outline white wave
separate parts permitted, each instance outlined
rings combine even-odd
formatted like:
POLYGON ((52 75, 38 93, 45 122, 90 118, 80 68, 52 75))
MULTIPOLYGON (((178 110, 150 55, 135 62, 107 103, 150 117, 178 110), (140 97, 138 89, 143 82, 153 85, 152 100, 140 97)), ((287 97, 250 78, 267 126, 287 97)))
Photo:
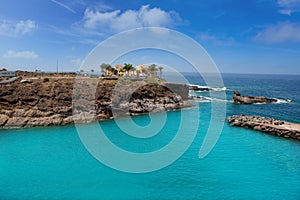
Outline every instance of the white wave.
MULTIPOLYGON (((289 99, 283 99, 273 98, 277 100, 276 102, 272 102, 272 104, 280 104, 289 103, 293 101, 289 99)), ((254 103, 255 105, 259 105, 268 104, 264 102, 265 103, 254 103)))
POLYGON ((212 88, 213 91, 226 91, 228 89, 225 87, 221 87, 223 88, 212 88))
POLYGON ((259 105, 268 104, 264 102, 262 103, 254 103, 252 104, 259 105))
POLYGON ((293 101, 289 99, 282 99, 274 98, 278 101, 274 103, 278 104, 287 103, 289 103, 293 101))
POLYGON ((222 99, 214 98, 203 96, 197 96, 194 95, 190 96, 191 99, 196 101, 199 102, 234 102, 231 100, 226 100, 222 99))
POLYGON ((199 85, 189 84, 190 90, 197 92, 203 92, 214 91, 218 92, 216 91, 225 91, 228 89, 225 87, 217 87, 203 86, 199 85))
MULTIPOLYGON (((213 98, 205 96, 199 96, 192 93, 190 95, 190 99, 191 99, 198 102, 225 102, 234 103, 234 101, 232 100, 227 100, 215 98, 213 98)), ((280 99, 276 98, 277 102, 273 102, 276 104, 278 104, 289 103, 293 101, 289 99, 280 99)), ((267 103, 254 103, 257 105, 265 104, 267 103)))

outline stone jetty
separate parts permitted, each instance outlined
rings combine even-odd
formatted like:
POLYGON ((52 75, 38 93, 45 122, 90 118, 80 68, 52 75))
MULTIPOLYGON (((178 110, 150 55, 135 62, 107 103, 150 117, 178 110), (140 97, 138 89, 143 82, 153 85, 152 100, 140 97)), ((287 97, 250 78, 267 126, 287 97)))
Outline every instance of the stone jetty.
POLYGON ((233 126, 237 126, 247 128, 266 133, 271 135, 280 136, 280 137, 293 139, 300 140, 300 124, 293 123, 266 117, 260 116, 250 116, 240 115, 236 115, 227 118, 228 123, 233 126))

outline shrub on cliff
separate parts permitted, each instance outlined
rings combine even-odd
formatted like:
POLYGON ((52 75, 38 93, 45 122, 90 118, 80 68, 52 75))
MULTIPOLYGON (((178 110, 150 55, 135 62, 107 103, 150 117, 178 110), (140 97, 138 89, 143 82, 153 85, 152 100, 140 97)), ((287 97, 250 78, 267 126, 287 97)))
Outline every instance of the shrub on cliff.
POLYGON ((128 85, 132 83, 132 81, 128 79, 120 78, 118 80, 119 85, 120 84, 128 85))
POLYGON ((158 84, 159 82, 160 81, 156 78, 147 78, 146 81, 148 83, 154 84, 158 84))

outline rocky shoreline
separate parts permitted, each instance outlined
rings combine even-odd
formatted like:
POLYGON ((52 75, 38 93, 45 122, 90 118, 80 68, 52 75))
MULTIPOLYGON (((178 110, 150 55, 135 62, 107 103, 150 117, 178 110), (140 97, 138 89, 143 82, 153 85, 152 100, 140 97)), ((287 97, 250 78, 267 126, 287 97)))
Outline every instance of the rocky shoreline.
POLYGON ((109 80, 87 77, 82 77, 82 83, 76 91, 85 91, 78 95, 81 98, 75 112, 73 108, 74 88, 75 77, 25 77, 12 83, 0 85, 0 129, 28 127, 59 125, 64 125, 74 123, 74 121, 83 123, 92 121, 109 119, 117 116, 128 115, 134 115, 142 113, 167 111, 189 106, 188 97, 188 86, 180 84, 166 83, 159 84, 155 83, 148 83, 144 81, 128 82, 122 82, 115 80, 109 80), (93 95, 91 95, 88 86, 91 83, 96 84, 95 90, 93 95), (87 118, 86 112, 90 113, 92 117, 87 118), (131 92, 132 88, 137 89, 131 92), (92 108, 91 110, 85 110, 88 108, 92 108), (89 107, 87 105, 93 105, 89 107))
POLYGON ((252 116, 238 115, 236 116, 232 116, 227 118, 228 123, 233 126, 236 126, 251 129, 273 135, 285 138, 295 139, 296 140, 300 140, 300 124, 293 123, 266 117, 258 116, 252 116))

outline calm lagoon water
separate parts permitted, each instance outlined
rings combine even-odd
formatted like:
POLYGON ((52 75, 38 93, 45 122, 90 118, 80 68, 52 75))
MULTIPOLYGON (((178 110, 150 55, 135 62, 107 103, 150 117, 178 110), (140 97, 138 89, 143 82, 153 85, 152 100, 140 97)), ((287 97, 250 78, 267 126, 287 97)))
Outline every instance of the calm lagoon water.
MULTIPOLYGON (((198 154, 210 120, 210 102, 199 102, 200 115, 199 128, 197 135, 190 147, 177 161, 163 169, 153 172, 141 174, 124 173, 110 168, 97 161, 85 148, 79 138, 75 126, 51 127, 1 131, 0 138, 0 199, 148 199, 300 199, 300 142, 288 140, 271 136, 250 130, 225 125, 219 140, 211 153, 203 159, 199 159, 198 154)), ((238 114, 252 114, 263 115, 300 123, 300 76, 260 75, 240 75, 226 74, 223 76, 225 85, 228 89, 228 100, 232 97, 233 90, 239 90, 242 94, 257 95, 262 95, 284 99, 291 99, 292 103, 261 105, 235 105, 228 101, 227 108, 227 115, 238 114)), ((132 152, 146 152, 156 150, 167 144, 175 136, 182 112, 194 112, 195 108, 186 110, 167 112, 167 122, 159 134, 151 138, 142 140, 125 135, 112 120, 100 122, 101 126, 110 140, 117 145, 132 152)), ((134 117, 134 121, 140 125, 146 125, 151 122, 148 115, 134 117)), ((187 78, 194 84, 204 84, 201 80, 187 74, 187 78)), ((93 125, 84 125, 87 132, 92 131, 93 125)), ((204 92, 198 95, 207 96, 210 95, 204 92)), ((153 116, 158 118, 160 113, 153 116)), ((188 119, 193 123, 195 119, 188 119)))

